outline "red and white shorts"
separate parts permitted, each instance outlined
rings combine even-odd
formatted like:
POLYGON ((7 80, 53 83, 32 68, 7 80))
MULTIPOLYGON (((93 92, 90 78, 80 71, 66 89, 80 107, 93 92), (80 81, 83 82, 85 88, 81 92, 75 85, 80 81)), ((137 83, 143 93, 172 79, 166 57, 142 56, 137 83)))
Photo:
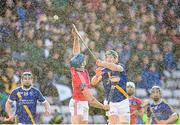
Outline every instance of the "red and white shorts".
POLYGON ((71 114, 71 116, 80 115, 82 116, 84 121, 88 121, 89 112, 89 108, 88 101, 80 101, 72 99, 71 99, 69 103, 69 107, 71 114))

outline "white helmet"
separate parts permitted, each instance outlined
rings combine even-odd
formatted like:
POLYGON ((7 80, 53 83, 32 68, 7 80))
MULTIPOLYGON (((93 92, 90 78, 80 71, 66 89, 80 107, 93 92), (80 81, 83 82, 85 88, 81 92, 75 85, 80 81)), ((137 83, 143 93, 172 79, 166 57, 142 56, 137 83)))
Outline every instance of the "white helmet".
POLYGON ((134 88, 135 88, 135 86, 134 82, 127 82, 126 85, 126 87, 131 86, 134 88))
POLYGON ((155 85, 151 88, 151 92, 150 90, 151 94, 154 89, 158 89, 160 92, 161 94, 162 92, 162 91, 160 87, 156 85, 155 85))

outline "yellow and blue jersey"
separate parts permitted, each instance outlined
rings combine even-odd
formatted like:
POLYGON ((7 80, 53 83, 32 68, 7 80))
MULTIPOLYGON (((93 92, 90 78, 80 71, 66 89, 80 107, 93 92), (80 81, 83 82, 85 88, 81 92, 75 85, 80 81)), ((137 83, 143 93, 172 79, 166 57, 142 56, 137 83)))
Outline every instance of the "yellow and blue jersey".
POLYGON ((36 120, 36 109, 37 101, 41 102, 45 102, 46 101, 45 99, 39 90, 33 87, 32 87, 28 89, 27 90, 22 88, 23 87, 19 87, 12 91, 12 92, 9 97, 9 101, 16 101, 16 114, 18 118, 18 122, 24 124, 34 124, 36 120))
POLYGON ((115 87, 113 91, 111 91, 113 85, 114 87, 117 84, 124 90, 126 91, 126 87, 127 77, 124 66, 122 64, 118 64, 121 65, 123 67, 124 71, 121 72, 117 71, 112 71, 106 68, 102 70, 102 80, 105 92, 105 99, 110 101, 112 102, 120 102, 124 100, 125 99, 127 98, 117 89, 115 87), (119 77, 120 79, 121 80, 117 83, 114 83, 110 81, 109 74, 112 76, 119 77), (110 97, 110 100, 109 99, 110 97))
POLYGON ((153 118, 152 119, 152 124, 156 124, 155 120, 154 119, 155 117, 159 119, 160 120, 166 120, 174 113, 172 109, 165 101, 161 100, 160 103, 156 104, 152 102, 150 103, 147 109, 148 118, 149 117, 153 118))

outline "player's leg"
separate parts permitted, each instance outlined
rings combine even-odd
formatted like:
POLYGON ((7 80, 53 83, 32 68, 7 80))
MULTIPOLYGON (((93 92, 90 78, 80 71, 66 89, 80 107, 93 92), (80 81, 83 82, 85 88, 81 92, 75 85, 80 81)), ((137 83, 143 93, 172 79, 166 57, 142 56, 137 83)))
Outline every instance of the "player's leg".
POLYGON ((123 100, 123 101, 119 103, 118 110, 118 115, 119 121, 118 119, 119 123, 117 124, 130 124, 130 113, 129 100, 127 99, 125 100, 123 100))
POLYGON ((111 101, 109 105, 110 107, 110 111, 108 112, 108 116, 109 124, 118 124, 119 122, 118 113, 117 108, 118 110, 117 105, 117 103, 111 103, 111 101))
POLYGON ((80 123, 81 119, 81 116, 79 115, 77 115, 77 102, 75 100, 71 99, 69 103, 69 107, 71 114, 71 122, 72 124, 76 124, 80 123))
POLYGON ((71 123, 74 124, 87 124, 88 122, 88 115, 89 111, 88 102, 85 102, 85 105, 84 102, 78 101, 76 101, 72 99, 71 98, 69 106, 71 114, 71 123))
POLYGON ((89 110, 89 108, 88 101, 80 101, 78 107, 78 109, 80 109, 78 113, 81 114, 82 117, 81 122, 83 124, 88 124, 89 110))
POLYGON ((88 121, 86 120, 82 120, 82 122, 80 123, 84 124, 88 124, 88 121))
POLYGON ((74 115, 72 116, 71 117, 71 123, 74 124, 84 124, 82 123, 83 119, 81 115, 74 115))
POLYGON ((109 124, 118 124, 119 122, 119 120, 118 115, 109 115, 108 120, 109 118, 109 124))
POLYGON ((123 114, 118 116, 119 118, 119 124, 130 124, 130 117, 129 119, 130 115, 128 114, 123 114))

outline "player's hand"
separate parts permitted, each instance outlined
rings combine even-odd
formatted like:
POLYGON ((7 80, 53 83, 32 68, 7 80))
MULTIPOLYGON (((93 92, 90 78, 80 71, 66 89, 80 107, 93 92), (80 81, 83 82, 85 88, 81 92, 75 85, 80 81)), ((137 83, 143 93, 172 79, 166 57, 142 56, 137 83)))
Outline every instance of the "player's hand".
POLYGON ((110 109, 109 105, 104 105, 103 108, 105 111, 109 111, 110 109))
POLYGON ((97 68, 95 71, 97 77, 98 75, 98 77, 102 75, 102 70, 101 69, 103 68, 97 68))
POLYGON ((5 122, 10 121, 14 121, 14 118, 16 118, 12 115, 8 116, 10 117, 4 119, 5 122))
POLYGON ((50 115, 50 112, 46 110, 44 113, 44 114, 46 117, 50 115))
POLYGON ((96 61, 96 65, 100 67, 103 67, 103 61, 99 60, 98 58, 96 61))
POLYGON ((74 28, 72 28, 71 33, 73 38, 75 39, 77 36, 77 35, 74 28))
POLYGON ((165 120, 159 120, 156 118, 155 117, 156 124, 166 124, 165 120))
POLYGON ((0 115, 0 121, 4 121, 5 117, 1 117, 0 115))

